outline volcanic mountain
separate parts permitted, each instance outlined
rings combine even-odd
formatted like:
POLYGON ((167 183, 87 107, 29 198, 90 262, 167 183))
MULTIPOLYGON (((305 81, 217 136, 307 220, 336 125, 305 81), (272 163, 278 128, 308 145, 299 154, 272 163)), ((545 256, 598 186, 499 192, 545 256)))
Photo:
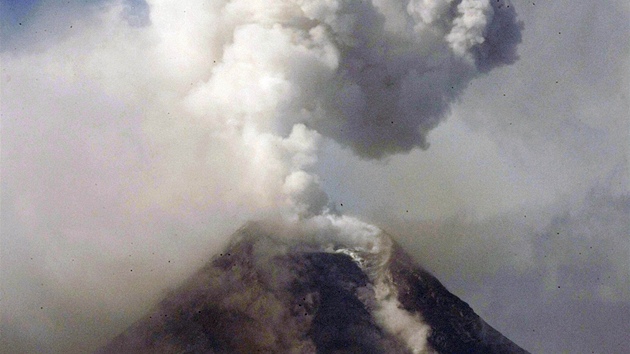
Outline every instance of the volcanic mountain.
POLYGON ((286 236, 294 231, 252 221, 236 232, 226 250, 216 256, 163 300, 153 311, 116 337, 97 353, 454 353, 527 353, 486 323, 463 301, 451 293, 431 274, 417 265, 404 251, 383 232, 377 232, 356 242, 357 236, 351 232, 343 238, 326 236, 327 230, 319 230, 310 237, 286 236))

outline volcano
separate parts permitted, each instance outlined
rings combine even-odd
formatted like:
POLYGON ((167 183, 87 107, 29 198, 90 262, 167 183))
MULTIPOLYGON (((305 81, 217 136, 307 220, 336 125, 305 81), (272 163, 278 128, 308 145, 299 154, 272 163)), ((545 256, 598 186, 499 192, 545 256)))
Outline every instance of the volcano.
POLYGON ((286 237, 287 231, 276 232, 277 228, 251 221, 237 231, 225 251, 217 255, 176 289, 172 291, 148 314, 112 340, 96 353, 528 353, 485 322, 463 301, 451 293, 432 275, 414 262, 410 256, 384 232, 359 247, 329 238, 324 243, 321 239, 286 237))

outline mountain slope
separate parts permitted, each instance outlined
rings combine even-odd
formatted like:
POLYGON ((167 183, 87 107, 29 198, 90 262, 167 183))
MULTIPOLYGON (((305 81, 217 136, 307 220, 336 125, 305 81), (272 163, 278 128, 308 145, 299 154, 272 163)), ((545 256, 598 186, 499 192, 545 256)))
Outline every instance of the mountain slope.
POLYGON ((152 313, 139 321, 102 348, 98 353, 415 353, 426 352, 449 353, 527 353, 478 317, 468 305, 451 293, 434 277, 413 263, 398 245, 391 243, 387 261, 375 268, 370 266, 370 259, 361 257, 341 245, 324 247, 316 242, 279 237, 258 223, 250 223, 237 232, 226 252, 217 256, 162 301, 152 313))

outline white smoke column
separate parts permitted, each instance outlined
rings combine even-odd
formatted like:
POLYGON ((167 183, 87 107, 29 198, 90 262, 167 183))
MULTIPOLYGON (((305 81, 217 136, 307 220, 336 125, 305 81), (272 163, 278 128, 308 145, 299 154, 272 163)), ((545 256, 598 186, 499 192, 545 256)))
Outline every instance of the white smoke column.
MULTIPOLYGON (((273 1, 233 0, 215 6, 213 17, 215 33, 208 36, 218 41, 211 48, 219 48, 207 79, 202 77, 184 99, 186 112, 209 124, 209 128, 250 154, 252 174, 269 194, 261 196, 279 207, 285 202, 300 216, 316 215, 324 211, 327 199, 319 186, 318 178, 306 172, 316 161, 317 144, 320 134, 349 146, 361 156, 374 158, 418 147, 427 147, 426 135, 447 112, 449 104, 469 81, 481 71, 513 61, 515 44, 520 40, 519 36, 506 37, 502 47, 493 44, 496 38, 485 39, 493 24, 503 21, 517 34, 513 11, 494 12, 493 6, 503 7, 504 2, 465 0, 461 2, 410 2, 405 6, 397 6, 396 2, 351 0, 343 1, 273 1), (278 191, 287 196, 278 204, 278 191)), ((155 2, 154 7, 163 6, 162 2, 155 2)))
MULTIPOLYGON (((196 86, 186 98, 188 111, 202 119, 214 122, 213 128, 230 132, 232 139, 257 152, 254 157, 260 174, 276 172, 265 185, 274 185, 273 177, 284 177, 283 192, 300 216, 316 215, 324 210, 327 199, 319 188, 318 179, 305 171, 316 159, 318 133, 350 146, 361 156, 377 157, 418 147, 427 147, 426 135, 446 113, 449 103, 480 70, 511 62, 515 59, 514 48, 520 36, 507 37, 500 54, 493 45, 491 55, 481 56, 487 32, 495 16, 494 6, 502 7, 503 1, 493 6, 487 1, 466 0, 457 4, 450 1, 425 2, 411 1, 407 6, 397 7, 396 2, 351 0, 347 1, 270 1, 235 0, 224 3, 215 19, 222 35, 223 49, 209 78, 196 86), (269 161, 276 161, 275 171, 269 172, 269 161), (302 145, 294 143, 299 138, 309 142, 302 145)), ((516 27, 513 10, 496 14, 501 19, 508 19, 512 29, 516 27)))

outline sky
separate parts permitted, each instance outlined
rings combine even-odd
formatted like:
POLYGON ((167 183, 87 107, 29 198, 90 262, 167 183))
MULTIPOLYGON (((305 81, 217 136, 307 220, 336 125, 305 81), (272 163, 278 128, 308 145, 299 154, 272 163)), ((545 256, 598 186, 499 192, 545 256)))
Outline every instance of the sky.
POLYGON ((138 1, 0 1, 1 225, 0 233, 1 339, 10 352, 84 352, 99 347, 145 312, 166 292, 225 246, 229 235, 247 220, 272 216, 301 217, 327 212, 356 216, 385 230, 496 329, 532 353, 621 353, 629 351, 630 277, 630 7, 627 2, 551 1, 510 2, 465 1, 468 21, 453 19, 450 1, 408 1, 406 9, 390 1, 269 2, 251 0, 174 2, 138 1), (299 3, 302 21, 286 3, 299 3))

